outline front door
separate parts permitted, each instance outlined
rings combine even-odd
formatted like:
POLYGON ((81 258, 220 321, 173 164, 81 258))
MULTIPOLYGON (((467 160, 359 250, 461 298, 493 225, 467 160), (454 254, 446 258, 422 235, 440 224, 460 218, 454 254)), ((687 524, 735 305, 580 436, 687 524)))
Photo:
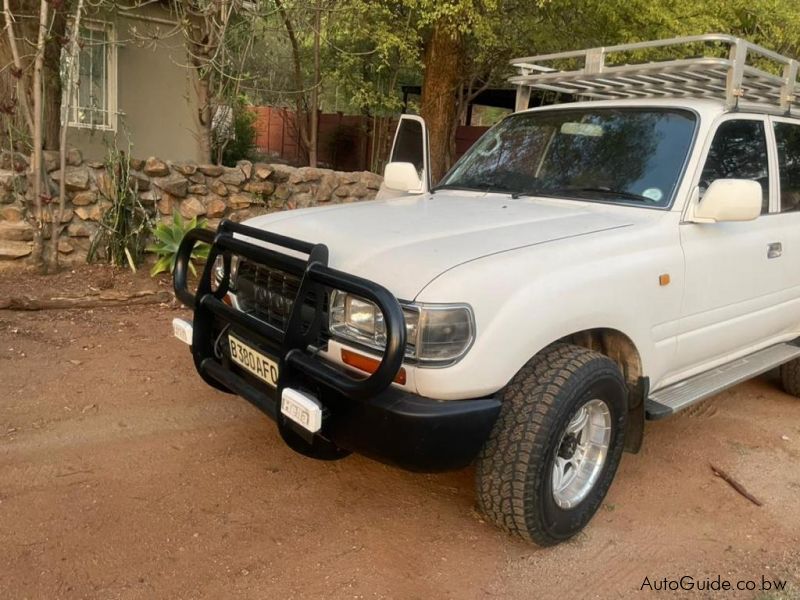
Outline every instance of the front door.
POLYGON ((703 169, 698 177, 695 203, 715 179, 751 179, 761 184, 763 196, 762 215, 753 221, 704 224, 685 222, 681 224, 681 242, 685 257, 685 289, 681 312, 677 352, 677 370, 703 370, 699 366, 721 361, 736 353, 765 342, 777 336, 786 323, 778 306, 785 287, 783 276, 783 257, 776 250, 783 241, 775 209, 777 205, 777 188, 771 184, 775 162, 769 149, 768 121, 762 116, 730 115, 719 123, 708 149, 703 169))

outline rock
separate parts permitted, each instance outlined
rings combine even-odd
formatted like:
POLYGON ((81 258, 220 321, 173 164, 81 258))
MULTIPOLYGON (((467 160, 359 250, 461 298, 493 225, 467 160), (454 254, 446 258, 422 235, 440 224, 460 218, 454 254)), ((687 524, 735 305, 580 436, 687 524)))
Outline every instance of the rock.
POLYGON ((166 162, 155 157, 150 157, 145 161, 144 168, 144 173, 151 177, 161 177, 169 175, 170 171, 166 162))
POLYGON ((308 182, 319 181, 328 170, 310 167, 302 167, 295 170, 293 174, 289 178, 289 183, 304 183, 308 182))
POLYGON ((47 150, 42 151, 42 157, 45 171, 49 173, 59 169, 60 167, 60 153, 57 151, 47 150))
POLYGON ((206 208, 202 202, 198 198, 191 196, 180 203, 180 214, 186 219, 191 219, 195 217, 201 216, 206 214, 206 208))
POLYGON ((25 174, 9 170, 0 170, 0 190, 16 191, 24 194, 27 189, 27 178, 25 174))
MULTIPOLYGON (((44 212, 43 221, 47 223, 52 223, 53 218, 58 212, 58 208, 57 204, 52 204, 52 213, 49 211, 44 212)), ((67 223, 73 218, 74 212, 72 208, 66 208, 61 214, 60 223, 67 223)))
POLYGON ((224 182, 226 184, 234 186, 239 186, 245 181, 245 177, 241 170, 237 168, 225 168, 224 171, 220 177, 220 181, 224 182))
POLYGON ((99 203, 87 206, 82 206, 75 208, 75 214, 82 220, 100 221, 102 217, 103 206, 99 203))
POLYGON ((287 165, 278 164, 271 165, 273 170, 272 177, 273 180, 280 183, 288 181, 293 174, 295 173, 296 169, 287 165))
POLYGON ((203 195, 203 196, 208 194, 208 189, 206 185, 202 184, 192 184, 194 185, 189 185, 188 190, 188 194, 199 195, 203 195))
POLYGON ((349 191, 347 187, 348 186, 340 185, 334 192, 334 196, 335 196, 339 198, 343 198, 349 195, 349 191))
POLYGON ((21 172, 27 170, 29 163, 29 157, 19 152, 10 152, 6 150, 0 152, 0 169, 21 172))
POLYGON ((151 186, 151 182, 149 178, 141 173, 132 170, 129 174, 129 179, 130 189, 141 192, 149 190, 151 186))
POLYGON ((241 170, 243 175, 244 175, 245 179, 250 179, 252 175, 253 169, 253 165, 251 161, 245 160, 241 160, 236 163, 237 167, 241 170))
POLYGON ((8 241, 0 240, 0 259, 15 259, 27 256, 32 253, 32 244, 28 242, 8 241))
POLYGON ((197 172, 188 176, 189 181, 195 184, 206 184, 206 176, 199 172, 197 172))
POLYGON ((294 194, 290 200, 291 203, 293 203, 295 208, 305 208, 310 207, 313 203, 313 196, 309 193, 301 193, 299 194, 294 194))
POLYGON ((218 229, 220 222, 221 224, 221 219, 219 218, 208 218, 206 222, 206 227, 212 231, 216 231, 218 229))
POLYGON ((360 176, 360 172, 354 172, 336 171, 335 173, 339 179, 343 184, 348 184, 355 183, 359 180, 360 176))
POLYGON ((0 219, 7 221, 14 222, 18 222, 23 220, 24 214, 23 209, 19 207, 15 206, 6 206, 0 210, 0 219))
POLYGON ((280 183, 274 191, 274 195, 276 199, 283 201, 287 200, 291 194, 291 190, 289 186, 285 183, 280 183))
POLYGON ((271 182, 265 181, 252 181, 247 183, 243 187, 244 191, 265 196, 272 194, 275 189, 275 185, 271 182))
POLYGON ((337 176, 333 173, 327 173, 322 178, 314 196, 315 202, 320 203, 329 202, 338 183, 337 176))
POLYGON ((59 239, 57 247, 59 253, 66 254, 73 253, 74 249, 73 245, 68 241, 63 239, 59 239))
MULTIPOLYGON (((67 190, 74 191, 87 190, 89 187, 89 172, 88 168, 84 166, 80 167, 68 166, 65 171, 64 178, 65 186, 67 190)), ((50 175, 57 182, 61 182, 62 172, 57 170, 50 175)))
POLYGON ((132 170, 139 171, 143 169, 145 165, 145 161, 141 159, 135 158, 129 158, 129 165, 132 170))
POLYGON ((218 180, 213 180, 209 187, 211 191, 218 195, 223 197, 228 195, 228 189, 222 181, 218 180))
POLYGON ((156 203, 161 197, 160 191, 156 189, 153 189, 139 194, 139 199, 143 204, 152 205, 156 203))
POLYGON ((90 160, 90 161, 85 162, 87 166, 93 169, 100 169, 104 168, 105 164, 99 161, 90 160))
POLYGON ((23 221, 16 222, 6 221, 4 222, 0 222, 0 240, 7 241, 28 241, 32 240, 34 231, 32 226, 28 223, 23 221))
POLYGON ((81 151, 77 148, 71 148, 67 150, 66 157, 66 161, 68 165, 74 166, 78 166, 82 164, 83 160, 81 151))
POLYGON ((67 232, 70 237, 81 237, 83 238, 92 236, 96 230, 96 226, 94 226, 89 223, 81 221, 77 221, 69 224, 67 227, 67 232))
POLYGON ((351 187, 350 194, 355 197, 361 199, 368 195, 369 191, 365 184, 361 182, 359 182, 352 186, 351 187))
POLYGON ((252 197, 248 194, 244 193, 237 193, 230 196, 228 200, 228 204, 234 209, 244 208, 250 206, 253 201, 252 197))
POLYGON ((221 198, 214 196, 206 200, 205 204, 206 210, 206 216, 210 218, 218 218, 224 216, 227 205, 221 198))
POLYGON ((173 163, 172 168, 179 173, 185 176, 189 176, 195 174, 198 168, 197 165, 189 163, 173 163))
POLYGON ((157 207, 160 214, 165 215, 171 215, 173 212, 174 199, 168 194, 164 193, 161 198, 157 202, 157 207))
POLYGON ((214 177, 219 177, 224 172, 224 167, 219 165, 205 164, 203 165, 198 165, 197 170, 203 174, 207 176, 214 177))
POLYGON ((265 180, 269 178, 272 174, 274 170, 268 165, 264 163, 258 163, 253 166, 253 171, 256 177, 261 180, 265 180))
POLYGON ((361 174, 361 181, 369 190, 373 190, 375 191, 379 190, 382 184, 383 180, 381 176, 371 172, 366 171, 361 174))
POLYGON ((101 195, 107 198, 113 198, 116 193, 115 187, 111 177, 105 170, 94 172, 94 181, 98 191, 101 195))
POLYGON ((71 201, 74 206, 86 206, 95 203, 97 200, 97 196, 96 192, 92 191, 81 191, 83 192, 78 192, 73 196, 71 201))
POLYGON ((174 173, 166 177, 156 178, 153 182, 157 187, 173 196, 180 198, 185 197, 188 191, 188 180, 180 174, 174 173))

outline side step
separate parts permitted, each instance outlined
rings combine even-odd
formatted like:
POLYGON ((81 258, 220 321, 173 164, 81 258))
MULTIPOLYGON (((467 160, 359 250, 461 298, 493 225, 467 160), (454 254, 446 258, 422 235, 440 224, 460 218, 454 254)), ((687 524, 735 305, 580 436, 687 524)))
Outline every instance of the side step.
POLYGON ((670 416, 726 389, 758 375, 800 356, 800 347, 797 340, 790 343, 784 343, 769 347, 706 372, 700 374, 652 393, 645 403, 646 418, 650 420, 659 420, 670 416))

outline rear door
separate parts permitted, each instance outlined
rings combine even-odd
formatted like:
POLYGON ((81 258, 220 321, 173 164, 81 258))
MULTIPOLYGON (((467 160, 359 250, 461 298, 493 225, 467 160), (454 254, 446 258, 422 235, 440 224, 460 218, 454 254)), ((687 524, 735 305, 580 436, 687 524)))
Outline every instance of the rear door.
POLYGON ((776 241, 781 243, 779 263, 784 283, 784 288, 778 301, 786 317, 786 329, 788 333, 800 334, 800 121, 794 119, 773 117, 770 120, 775 141, 778 170, 778 202, 777 213, 772 217, 776 220, 777 230, 776 241))

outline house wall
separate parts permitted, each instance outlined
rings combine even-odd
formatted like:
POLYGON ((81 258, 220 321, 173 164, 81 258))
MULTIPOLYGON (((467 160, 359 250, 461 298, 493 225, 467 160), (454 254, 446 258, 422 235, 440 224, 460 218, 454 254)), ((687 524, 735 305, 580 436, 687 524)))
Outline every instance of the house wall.
MULTIPOLYGON (((87 18, 113 22, 117 41, 117 101, 119 114, 116 134, 118 147, 127 152, 129 143, 131 155, 139 156, 162 155, 176 160, 203 161, 197 122, 198 103, 194 85, 194 73, 186 68, 187 58, 182 31, 173 31, 174 17, 163 6, 152 4, 133 11, 121 12, 117 15, 89 14, 87 18)), ((106 155, 106 148, 114 142, 114 132, 70 127, 68 145, 78 147, 86 158, 100 160, 106 155)))

